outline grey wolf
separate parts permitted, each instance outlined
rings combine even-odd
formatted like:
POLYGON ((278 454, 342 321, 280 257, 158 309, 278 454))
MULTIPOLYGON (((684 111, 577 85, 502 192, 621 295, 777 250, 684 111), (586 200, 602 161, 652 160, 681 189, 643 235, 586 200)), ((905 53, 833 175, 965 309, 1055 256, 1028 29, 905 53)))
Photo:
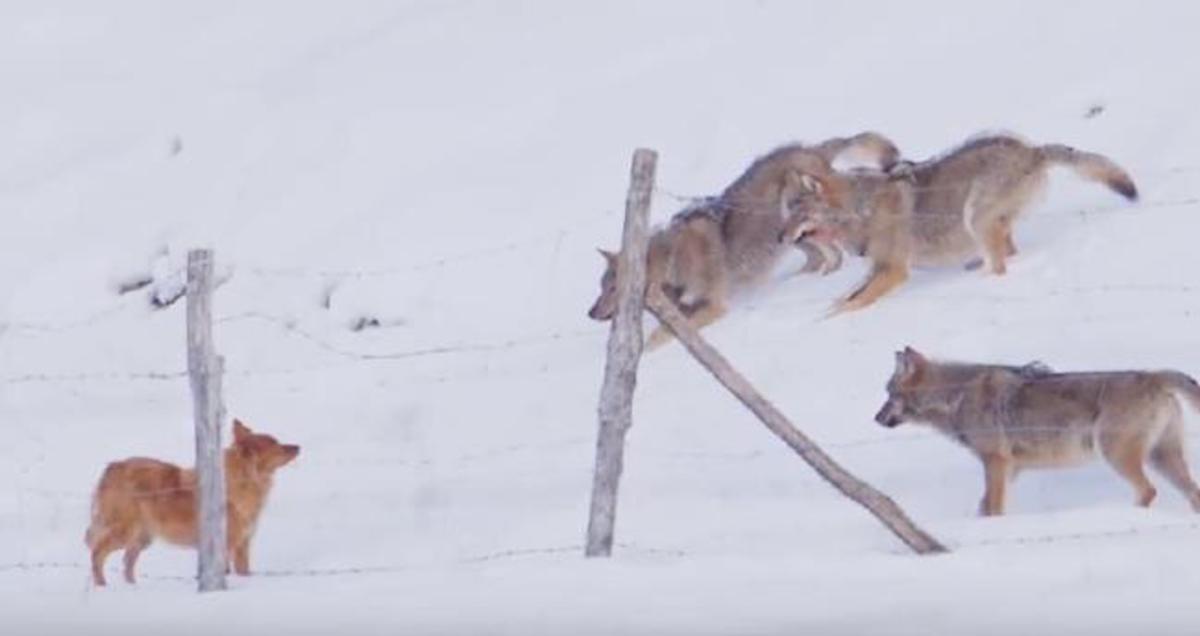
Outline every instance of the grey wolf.
MULTIPOLYGON (((788 248, 778 240, 785 222, 806 199, 817 196, 833 205, 844 205, 840 198, 842 185, 830 163, 839 155, 849 152, 873 157, 882 165, 891 165, 898 155, 891 143, 877 133, 864 133, 850 137, 832 139, 817 145, 789 144, 762 156, 718 196, 700 200, 674 216, 666 226, 655 230, 649 241, 647 260, 647 289, 658 288, 673 300, 696 329, 707 325, 723 317, 733 296, 761 285, 774 270, 788 248)), ((594 320, 610 320, 616 310, 617 254, 601 249, 607 267, 601 277, 600 293, 587 314, 594 320)), ((805 270, 823 270, 830 259, 840 258, 840 251, 830 248, 828 243, 819 247, 797 240, 808 256, 805 270)), ((668 331, 660 325, 646 341, 651 350, 670 340, 668 331)))
POLYGON ((1100 455, 1134 488, 1136 504, 1148 507, 1158 493, 1144 471, 1147 462, 1185 496, 1194 510, 1200 513, 1200 490, 1190 474, 1185 453, 1185 438, 1181 401, 1200 412, 1200 385, 1190 376, 1174 370, 1058 373, 1038 363, 1022 366, 956 363, 930 360, 910 347, 896 354, 896 367, 886 386, 888 397, 874 419, 889 429, 908 422, 926 424, 964 446, 984 464, 985 492, 980 504, 981 515, 1000 515, 1006 510, 1006 485, 1022 470, 1076 465, 1100 455))
POLYGON ((1129 200, 1137 200, 1138 191, 1131 177, 1113 161, 1101 155, 1054 144, 1035 146, 1010 135, 992 135, 975 138, 939 157, 917 163, 898 161, 887 171, 858 169, 844 174, 843 190, 849 193, 850 206, 841 209, 824 205, 797 210, 779 237, 784 241, 817 240, 823 227, 826 240, 872 260, 869 278, 837 305, 834 312, 864 308, 908 279, 910 267, 972 266, 985 260, 989 271, 1000 276, 1006 272, 1006 259, 1018 252, 1012 237, 1013 224, 1044 189, 1049 168, 1056 165, 1068 166, 1084 178, 1102 183, 1129 200))

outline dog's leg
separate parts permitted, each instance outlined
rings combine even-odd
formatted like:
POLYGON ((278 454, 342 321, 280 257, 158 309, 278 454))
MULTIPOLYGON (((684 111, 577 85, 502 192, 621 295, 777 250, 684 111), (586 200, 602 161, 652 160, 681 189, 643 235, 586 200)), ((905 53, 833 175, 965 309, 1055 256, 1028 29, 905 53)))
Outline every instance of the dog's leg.
POLYGON ((98 531, 99 536, 95 538, 92 548, 91 555, 93 582, 98 586, 106 586, 106 581, 103 571, 105 562, 109 554, 119 549, 123 542, 119 534, 108 528, 98 531))
POLYGON ((844 312, 857 310, 872 304, 880 298, 905 282, 908 277, 907 268, 899 266, 887 265, 874 267, 867 280, 844 299, 837 303, 827 317, 831 317, 844 312))
POLYGON ((985 493, 980 505, 980 514, 984 516, 995 516, 1004 514, 1006 506, 1006 490, 1012 474, 1012 458, 998 453, 994 453, 983 457, 985 476, 985 493))
POLYGON ((246 576, 250 575, 249 560, 249 538, 247 538, 235 546, 232 551, 232 558, 234 571, 239 575, 246 576))
POLYGON ((144 532, 137 535, 132 542, 126 544, 124 554, 124 577, 127 582, 131 584, 136 584, 136 579, 135 572, 136 562, 141 552, 150 544, 152 539, 149 534, 144 532))

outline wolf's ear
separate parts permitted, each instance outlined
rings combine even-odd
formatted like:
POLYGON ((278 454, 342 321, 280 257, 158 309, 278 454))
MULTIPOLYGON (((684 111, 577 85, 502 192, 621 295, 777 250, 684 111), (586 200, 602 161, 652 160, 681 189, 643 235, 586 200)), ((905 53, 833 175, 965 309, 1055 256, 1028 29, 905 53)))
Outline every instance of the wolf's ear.
POLYGON ((900 378, 905 379, 913 378, 921 369, 927 361, 926 358, 911 347, 907 347, 902 351, 896 353, 896 371, 900 378))
POLYGON ((927 361, 923 355, 910 346, 906 346, 903 353, 910 361, 923 364, 927 361))
POLYGON ((248 437, 252 434, 249 428, 239 419, 233 419, 233 433, 235 441, 241 441, 248 437))
POLYGON ((598 253, 605 259, 606 263, 611 264, 615 264, 617 259, 617 255, 610 251, 606 250, 602 248, 597 248, 598 253))
POLYGON ((824 190, 824 185, 820 179, 811 174, 794 169, 786 171, 785 180, 785 184, 786 190, 795 193, 809 193, 822 194, 824 190))
POLYGON ((818 178, 806 173, 800 175, 799 180, 801 188, 805 191, 814 193, 819 195, 824 193, 825 188, 823 182, 818 178))

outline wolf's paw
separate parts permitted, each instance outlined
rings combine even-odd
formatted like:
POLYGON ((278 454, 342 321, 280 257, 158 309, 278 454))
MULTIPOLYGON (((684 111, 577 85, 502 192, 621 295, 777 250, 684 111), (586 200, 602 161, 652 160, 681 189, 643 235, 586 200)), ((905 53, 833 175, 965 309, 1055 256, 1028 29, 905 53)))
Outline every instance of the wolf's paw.
POLYGON ((643 349, 648 352, 659 349, 670 341, 673 337, 669 331, 660 327, 653 332, 647 339, 643 349))

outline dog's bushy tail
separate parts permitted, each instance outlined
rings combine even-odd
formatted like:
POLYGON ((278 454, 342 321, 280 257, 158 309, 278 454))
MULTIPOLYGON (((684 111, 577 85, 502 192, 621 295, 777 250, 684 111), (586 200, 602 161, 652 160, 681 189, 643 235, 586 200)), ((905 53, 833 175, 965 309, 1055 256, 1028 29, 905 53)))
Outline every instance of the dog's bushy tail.
POLYGON ((105 525, 102 497, 107 483, 115 479, 120 467, 118 463, 110 463, 105 469, 95 489, 91 502, 90 522, 84 536, 84 542, 89 548, 93 547, 105 525))
POLYGON ((1041 154, 1048 162, 1066 166, 1071 168, 1084 179, 1104 184, 1112 190, 1131 201, 1136 201, 1139 195, 1135 183, 1127 172, 1110 159, 1100 154, 1083 151, 1060 144, 1049 144, 1040 147, 1041 154))
POLYGON ((1200 383, 1190 376, 1181 372, 1175 371, 1165 371, 1162 374, 1168 385, 1175 393, 1185 399, 1195 411, 1200 412, 1200 383))

